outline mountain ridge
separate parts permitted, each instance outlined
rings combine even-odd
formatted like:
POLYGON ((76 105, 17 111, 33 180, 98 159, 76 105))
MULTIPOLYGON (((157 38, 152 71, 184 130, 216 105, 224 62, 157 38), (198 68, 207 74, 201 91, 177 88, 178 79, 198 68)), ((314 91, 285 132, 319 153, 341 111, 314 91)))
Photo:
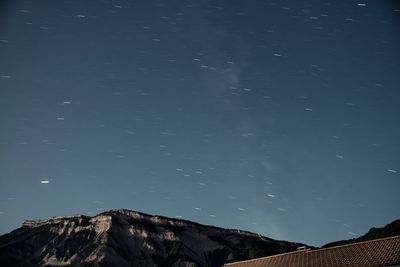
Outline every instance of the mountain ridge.
POLYGON ((302 244, 271 239, 251 232, 234 229, 227 229, 205 225, 190 221, 143 213, 124 209, 105 211, 93 217, 83 215, 61 216, 53 217, 46 220, 27 220, 23 222, 22 227, 0 237, 0 266, 99 266, 220 266, 226 262, 242 260, 277 254, 296 250, 302 244))
MULTIPOLYGON (((237 229, 227 229, 215 226, 201 224, 193 221, 148 214, 126 209, 116 209, 103 212, 93 216, 79 215, 57 216, 44 220, 25 220, 21 227, 7 234, 0 236, 0 266, 4 267, 13 266, 20 267, 43 266, 50 267, 69 266, 88 267, 119 266, 123 267, 138 266, 169 266, 206 267, 222 266, 224 263, 251 259, 295 251, 300 247, 304 248, 304 244, 272 239, 259 234, 237 229)), ((400 219, 379 228, 373 227, 364 235, 354 239, 331 242, 320 248, 326 248, 392 236, 400 234, 400 219)), ((310 246, 305 246, 312 249, 317 249, 310 246)))

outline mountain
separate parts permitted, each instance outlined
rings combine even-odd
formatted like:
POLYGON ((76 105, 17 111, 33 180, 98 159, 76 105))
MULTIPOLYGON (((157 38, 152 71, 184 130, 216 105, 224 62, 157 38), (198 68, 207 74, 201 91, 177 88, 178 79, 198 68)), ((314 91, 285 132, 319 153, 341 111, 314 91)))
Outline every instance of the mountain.
POLYGON ((325 248, 337 246, 348 244, 365 241, 381 238, 383 238, 400 235, 400 220, 396 220, 391 223, 390 223, 383 227, 379 228, 374 227, 369 230, 366 234, 360 237, 347 240, 337 241, 329 243, 321 247, 325 248))
POLYGON ((83 216, 54 217, 47 220, 26 220, 21 227, 0 237, 0 266, 4 267, 13 266, 25 267, 32 266, 74 266, 85 267, 92 266, 99 267, 106 266, 110 267, 141 266, 220 266, 226 262, 243 260, 282 253, 296 250, 301 244, 275 240, 245 231, 225 229, 203 225, 188 221, 175 219, 159 216, 153 216, 138 212, 127 210, 114 210, 99 214, 93 217, 83 216))

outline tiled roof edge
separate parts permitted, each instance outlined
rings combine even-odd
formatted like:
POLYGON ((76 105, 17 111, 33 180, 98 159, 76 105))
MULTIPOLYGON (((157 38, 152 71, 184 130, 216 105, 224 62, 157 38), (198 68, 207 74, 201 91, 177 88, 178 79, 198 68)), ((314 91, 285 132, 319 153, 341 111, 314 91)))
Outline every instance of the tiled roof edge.
POLYGON ((296 251, 285 253, 268 256, 257 258, 241 261, 223 264, 226 266, 235 265, 235 264, 248 262, 260 260, 267 258, 279 257, 280 256, 298 253, 313 253, 313 252, 329 250, 336 249, 344 247, 353 246, 368 243, 378 242, 391 239, 400 239, 400 235, 389 237, 363 241, 338 246, 326 248, 321 248, 312 250, 308 249, 304 250, 296 251))

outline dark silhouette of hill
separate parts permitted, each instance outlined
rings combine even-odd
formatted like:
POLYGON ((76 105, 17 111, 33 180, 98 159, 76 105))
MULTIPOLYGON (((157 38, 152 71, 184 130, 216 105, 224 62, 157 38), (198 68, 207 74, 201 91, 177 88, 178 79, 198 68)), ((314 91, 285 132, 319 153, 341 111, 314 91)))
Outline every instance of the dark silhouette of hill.
POLYGON ((347 240, 337 241, 329 243, 321 247, 324 248, 338 246, 348 244, 364 241, 376 239, 380 238, 384 238, 394 236, 400 235, 400 220, 396 220, 392 222, 383 227, 379 228, 374 227, 369 230, 366 234, 360 237, 347 240))

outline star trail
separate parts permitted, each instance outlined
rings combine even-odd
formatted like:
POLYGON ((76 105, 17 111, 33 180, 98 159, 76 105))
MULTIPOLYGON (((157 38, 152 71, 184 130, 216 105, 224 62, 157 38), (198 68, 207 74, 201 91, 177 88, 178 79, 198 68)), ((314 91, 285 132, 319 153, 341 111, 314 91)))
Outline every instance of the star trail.
POLYGON ((81 1, 15 0, 0 3, 0 235, 19 227, 23 219, 41 219, 56 215, 83 214, 90 216, 109 209, 125 208, 223 227, 247 230, 273 238, 319 245, 333 240, 346 239, 363 234, 372 226, 381 226, 399 217, 400 187, 400 5, 394 1, 326 1, 152 0, 148 1, 96 0, 81 1))

